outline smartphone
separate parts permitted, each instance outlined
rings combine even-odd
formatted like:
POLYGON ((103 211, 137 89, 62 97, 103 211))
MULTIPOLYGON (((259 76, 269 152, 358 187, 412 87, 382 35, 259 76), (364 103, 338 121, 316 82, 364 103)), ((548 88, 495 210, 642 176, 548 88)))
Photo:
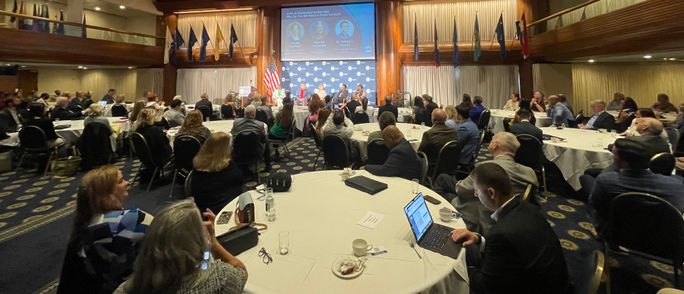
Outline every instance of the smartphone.
POLYGON ((218 221, 217 219, 217 224, 227 224, 229 221, 232 215, 233 211, 223 211, 219 216, 218 221))
POLYGON ((424 195, 423 197, 426 201, 431 203, 435 205, 438 205, 442 202, 437 199, 429 195, 424 195))
POLYGON ((334 110, 335 110, 339 109, 339 105, 338 104, 334 104, 334 108, 333 106, 334 110))

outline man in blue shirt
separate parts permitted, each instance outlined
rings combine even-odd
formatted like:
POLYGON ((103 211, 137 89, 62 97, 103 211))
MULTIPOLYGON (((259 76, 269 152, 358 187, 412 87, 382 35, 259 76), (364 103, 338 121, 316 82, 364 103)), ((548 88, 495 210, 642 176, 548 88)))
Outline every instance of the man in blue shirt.
POLYGON ((547 116, 551 118, 554 125, 559 126, 564 124, 568 126, 571 121, 574 121, 571 111, 563 104, 559 102, 559 97, 555 95, 548 96, 548 104, 546 110, 547 116))
POLYGON ((474 162, 476 152, 480 142, 478 126, 470 119, 470 109, 464 105, 460 105, 456 107, 457 115, 455 119, 457 126, 457 140, 462 147, 459 165, 471 166, 474 162))
POLYGON ((610 114, 605 111, 606 105, 605 101, 600 100, 596 100, 591 102, 591 107, 593 114, 586 124, 577 126, 580 128, 585 129, 606 129, 610 130, 614 129, 615 125, 615 118, 610 114))

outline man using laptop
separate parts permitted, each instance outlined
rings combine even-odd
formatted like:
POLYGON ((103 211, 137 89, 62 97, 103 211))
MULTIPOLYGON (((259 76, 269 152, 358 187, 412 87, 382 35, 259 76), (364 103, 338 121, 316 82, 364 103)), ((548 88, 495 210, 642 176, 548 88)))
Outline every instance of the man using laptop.
POLYGON ((463 242, 463 246, 480 245, 480 250, 483 254, 481 264, 477 270, 469 270, 471 293, 566 293, 569 285, 569 279, 565 259, 558 238, 546 220, 535 206, 513 195, 511 183, 505 170, 495 163, 483 163, 475 168, 471 173, 476 196, 484 206, 494 212, 491 216, 495 223, 485 237, 464 229, 453 230, 451 238, 456 242, 463 242))

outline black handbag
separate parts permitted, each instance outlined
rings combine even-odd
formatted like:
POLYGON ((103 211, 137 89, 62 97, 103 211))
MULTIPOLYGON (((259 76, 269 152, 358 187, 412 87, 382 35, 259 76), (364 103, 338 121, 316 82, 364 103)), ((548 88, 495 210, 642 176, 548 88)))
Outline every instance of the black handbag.
POLYGON ((291 175, 284 173, 279 172, 272 175, 267 181, 267 186, 273 189, 274 192, 285 192, 289 191, 292 184, 292 179, 291 175))
POLYGON ((257 229, 251 226, 247 225, 243 225, 234 228, 227 232, 217 237, 218 242, 229 252, 234 255, 237 255, 251 248, 256 246, 258 242, 258 236, 259 234, 257 229))

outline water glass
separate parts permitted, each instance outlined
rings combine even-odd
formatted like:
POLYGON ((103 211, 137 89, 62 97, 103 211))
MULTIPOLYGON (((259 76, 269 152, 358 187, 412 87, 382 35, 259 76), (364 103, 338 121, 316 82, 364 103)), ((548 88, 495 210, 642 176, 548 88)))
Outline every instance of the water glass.
POLYGON ((278 237, 279 243, 279 254, 284 255, 288 254, 289 252, 289 232, 285 231, 279 233, 279 239, 278 237))
POLYGON ((417 179, 412 179, 411 182, 411 187, 413 195, 415 195, 419 193, 420 191, 420 187, 419 180, 417 179))

